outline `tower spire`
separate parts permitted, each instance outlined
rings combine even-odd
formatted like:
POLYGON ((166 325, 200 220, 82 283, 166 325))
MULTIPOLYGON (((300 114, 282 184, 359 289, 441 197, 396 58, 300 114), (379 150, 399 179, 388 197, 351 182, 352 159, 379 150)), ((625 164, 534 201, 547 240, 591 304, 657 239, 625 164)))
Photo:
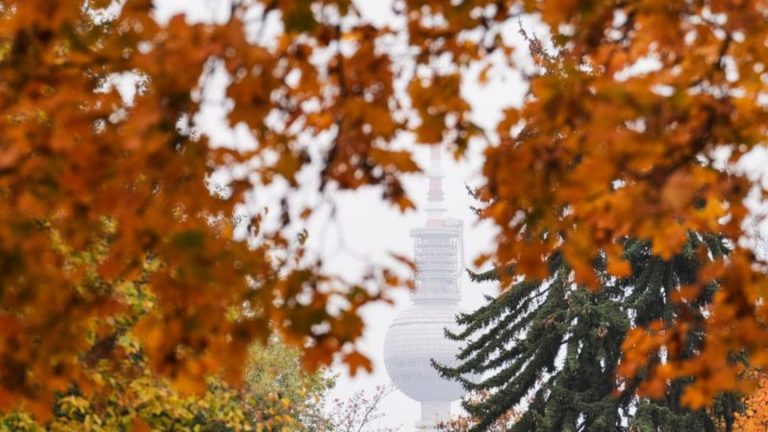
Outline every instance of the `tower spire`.
POLYGON ((445 225, 445 216, 446 208, 444 200, 443 180, 444 176, 442 170, 442 147, 439 145, 433 145, 431 149, 430 166, 428 174, 429 186, 427 197, 428 199, 426 227, 439 227, 445 225))

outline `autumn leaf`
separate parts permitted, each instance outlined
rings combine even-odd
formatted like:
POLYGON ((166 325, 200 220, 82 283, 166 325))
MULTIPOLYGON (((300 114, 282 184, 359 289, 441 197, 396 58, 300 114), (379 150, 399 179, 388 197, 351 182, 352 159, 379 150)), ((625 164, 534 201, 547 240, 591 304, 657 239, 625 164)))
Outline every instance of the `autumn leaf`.
POLYGON ((371 373, 373 369, 371 361, 366 357, 358 352, 355 351, 344 355, 344 362, 350 365, 350 372, 352 376, 355 376, 360 368, 364 370, 369 373, 371 373))

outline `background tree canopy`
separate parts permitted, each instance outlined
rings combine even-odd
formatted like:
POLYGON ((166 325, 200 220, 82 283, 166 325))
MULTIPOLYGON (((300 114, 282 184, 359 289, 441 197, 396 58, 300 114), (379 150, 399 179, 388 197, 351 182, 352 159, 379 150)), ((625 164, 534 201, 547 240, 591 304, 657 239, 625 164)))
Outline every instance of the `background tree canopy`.
MULTIPOLYGON (((652 252, 667 260, 684 249, 688 231, 722 235, 732 252, 709 261, 674 295, 691 302, 716 278, 721 286, 703 314, 701 350, 689 357, 681 343, 692 324, 690 316, 665 317, 632 330, 623 346, 622 372, 628 379, 645 369, 646 391, 688 377, 682 398, 694 408, 710 403, 716 393, 740 388, 739 368, 732 356, 743 353, 753 367, 768 367, 768 286, 764 266, 745 241, 754 222, 743 202, 750 192, 761 198, 765 189, 733 165, 753 149, 764 148, 768 116, 764 104, 768 4, 763 0, 701 0, 685 2, 595 0, 396 0, 392 6, 398 25, 378 27, 364 20, 351 0, 230 0, 228 13, 215 23, 191 24, 181 15, 163 24, 154 21, 152 0, 0 0, 0 409, 26 405, 42 416, 73 382, 90 391, 104 385, 91 378, 86 360, 125 360, 126 350, 111 350, 110 335, 120 334, 120 318, 131 307, 116 286, 143 276, 154 306, 134 324, 150 369, 185 391, 204 391, 207 376, 218 373, 234 384, 241 381, 249 344, 276 332, 287 344, 300 347, 305 366, 319 368, 339 352, 353 373, 371 366, 355 345, 363 326, 357 310, 369 301, 387 299, 387 288, 408 285, 394 266, 373 267, 358 280, 342 279, 306 250, 302 228, 315 209, 296 202, 303 191, 325 194, 369 185, 380 189, 383 199, 404 210, 414 206, 403 190, 401 175, 419 171, 409 152, 392 144, 401 135, 424 144, 450 143, 458 158, 472 139, 487 143, 480 196, 487 204, 480 217, 498 226, 497 245, 476 263, 515 264, 516 273, 535 279, 546 276, 548 260, 559 250, 578 284, 598 288, 600 279, 592 264, 601 252, 606 255, 606 273, 625 278, 632 269, 621 248, 627 238, 650 242, 652 252), (470 106, 460 88, 473 70, 513 66, 511 43, 505 33, 524 13, 537 17, 549 34, 541 41, 532 37, 529 91, 521 105, 507 108, 495 131, 483 131, 470 121, 470 106), (196 128, 199 109, 215 70, 227 75, 227 123, 247 129, 256 145, 213 148, 196 128), (277 205, 267 209, 248 201, 248 192, 277 185, 277 205), (69 258, 61 244, 77 253, 100 247, 94 271, 69 258), (121 94, 116 82, 132 83, 131 96, 121 94), (648 364, 662 352, 667 353, 664 362, 648 364)), ((517 274, 502 274, 502 287, 510 288, 517 274)))
MULTIPOLYGON (((70 382, 66 389, 57 391, 51 407, 41 413, 34 409, 37 405, 25 406, 41 419, 33 419, 26 411, 17 411, 0 417, 0 431, 76 431, 171 430, 190 431, 203 429, 213 431, 270 430, 320 431, 328 430, 329 420, 323 410, 327 391, 333 386, 334 380, 325 369, 307 373, 301 366, 299 350, 283 343, 273 335, 264 343, 253 343, 248 350, 243 383, 240 388, 234 388, 215 376, 207 376, 203 395, 188 395, 177 391, 150 369, 144 344, 136 335, 136 324, 156 307, 157 300, 151 291, 148 280, 157 264, 149 260, 144 265, 141 274, 134 280, 124 280, 109 288, 126 304, 127 310, 110 318, 114 320, 114 333, 100 334, 93 329, 86 329, 85 336, 91 348, 80 355, 86 380, 70 382)), ((54 234, 53 245, 65 259, 64 266, 78 269, 85 274, 86 286, 108 284, 98 276, 97 268, 101 257, 108 249, 108 243, 103 240, 95 247, 79 252, 71 250, 54 234)))

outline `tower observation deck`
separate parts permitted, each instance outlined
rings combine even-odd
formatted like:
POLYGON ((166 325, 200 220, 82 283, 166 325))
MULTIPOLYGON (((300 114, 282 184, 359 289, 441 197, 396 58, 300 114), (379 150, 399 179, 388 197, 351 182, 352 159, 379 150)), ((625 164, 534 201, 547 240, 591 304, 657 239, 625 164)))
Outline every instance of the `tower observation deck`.
POLYGON ((413 304, 398 315, 388 329, 384 347, 384 360, 386 368, 395 385, 407 396, 421 403, 421 417, 416 429, 421 432, 435 431, 439 422, 450 420, 450 403, 465 394, 462 386, 457 382, 443 379, 431 365, 431 360, 448 365, 455 365, 458 345, 444 336, 444 329, 456 329, 455 316, 463 311, 460 306, 460 278, 463 267, 463 228, 460 221, 446 218, 443 192, 440 148, 436 146, 432 148, 429 181, 427 219, 424 227, 411 230, 414 246, 416 268, 415 279, 415 289, 412 294, 413 304))

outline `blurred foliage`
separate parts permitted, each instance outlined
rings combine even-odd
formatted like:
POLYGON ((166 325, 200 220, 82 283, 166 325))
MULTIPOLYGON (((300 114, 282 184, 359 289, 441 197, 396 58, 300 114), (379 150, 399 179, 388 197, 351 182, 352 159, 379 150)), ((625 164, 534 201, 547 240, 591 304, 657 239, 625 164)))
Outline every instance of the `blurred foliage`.
POLYGON ((763 432, 768 431, 768 373, 753 370, 747 372, 751 379, 757 383, 757 389, 745 399, 746 409, 743 413, 737 414, 736 419, 735 430, 741 432, 763 432))
MULTIPOLYGON (((115 333, 99 334, 90 328, 88 336, 90 346, 80 356, 88 376, 86 382, 94 384, 86 387, 74 383, 65 391, 56 393, 51 418, 46 421, 37 421, 25 411, 17 411, 0 417, 0 432, 71 431, 171 430, 178 431, 314 431, 322 429, 326 421, 322 411, 325 395, 335 382, 324 369, 311 373, 305 372, 300 363, 300 350, 286 345, 273 335, 266 344, 256 343, 250 346, 243 387, 235 388, 213 375, 206 379, 206 391, 201 395, 187 395, 180 393, 149 369, 143 346, 134 333, 134 327, 144 314, 151 312, 156 302, 146 283, 157 265, 155 260, 147 258, 140 276, 132 280, 122 280, 110 286, 100 278, 95 268, 108 246, 107 236, 87 251, 75 251, 65 245, 54 232, 53 244, 65 258, 64 266, 84 272, 84 284, 100 286, 116 293, 131 308, 113 317, 115 333)), ((102 227, 109 233, 111 223, 105 220, 102 227)))

